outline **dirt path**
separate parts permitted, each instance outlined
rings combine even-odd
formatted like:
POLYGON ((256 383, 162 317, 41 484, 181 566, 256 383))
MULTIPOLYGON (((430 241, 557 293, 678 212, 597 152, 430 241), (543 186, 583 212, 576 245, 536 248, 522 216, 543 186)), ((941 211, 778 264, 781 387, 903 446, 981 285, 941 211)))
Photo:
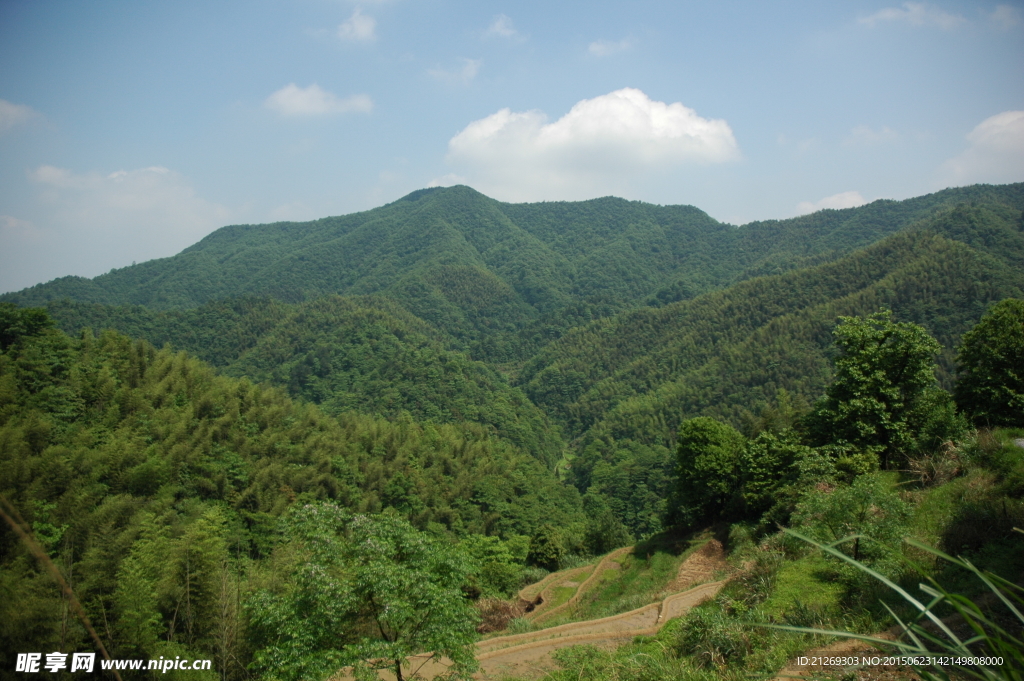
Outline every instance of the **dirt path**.
POLYGON ((620 568, 620 558, 631 551, 633 547, 623 547, 608 554, 595 566, 583 583, 579 585, 575 593, 565 603, 545 611, 539 608, 527 616, 537 622, 551 619, 557 614, 569 609, 577 603, 583 594, 599 582, 607 570, 620 568))
MULTIPOLYGON (((659 601, 628 612, 598 619, 570 623, 521 634, 489 638, 477 644, 477 659, 481 667, 473 678, 488 681, 509 675, 535 677, 553 668, 551 653, 558 649, 574 645, 587 644, 602 648, 614 648, 639 635, 654 635, 669 620, 683 615, 696 605, 715 596, 726 582, 722 580, 693 586, 678 593, 672 593, 659 601)), ((688 585, 709 579, 727 567, 721 545, 714 541, 717 546, 705 546, 686 559, 666 591, 678 584, 688 585)), ((552 590, 581 571, 590 570, 588 566, 573 571, 554 573, 543 580, 520 591, 520 598, 530 602, 552 590)), ((448 670, 447 660, 432 661, 426 655, 409 658, 408 678, 415 672, 425 679, 432 679, 448 670)), ((574 598, 580 596, 598 580, 603 571, 607 570, 633 547, 627 547, 608 554, 579 586, 574 598)), ((393 674, 383 671, 379 678, 389 681, 395 678, 393 674)), ((342 675, 334 678, 339 681, 351 678, 342 675)))
MULTIPOLYGON (((654 634, 669 620, 683 615, 696 605, 714 596, 724 584, 724 580, 692 586, 696 583, 710 579, 717 573, 728 569, 723 546, 713 539, 685 560, 673 581, 666 587, 665 592, 672 592, 662 600, 625 613, 599 619, 571 623, 527 633, 493 638, 478 643, 478 660, 482 666, 475 678, 484 679, 499 678, 504 675, 538 676, 552 667, 551 653, 557 649, 583 643, 603 647, 614 647, 637 636, 654 634)), ((606 556, 577 591, 577 599, 615 562, 632 549, 627 546, 606 556)))
POLYGON ((589 581, 589 575, 593 575, 594 566, 589 565, 574 569, 553 573, 541 581, 545 585, 534 598, 523 602, 535 606, 524 616, 529 619, 545 616, 549 613, 562 608, 565 604, 552 608, 556 589, 566 587, 575 587, 577 590, 573 597, 578 594, 581 586, 589 581))
POLYGON ((725 582, 720 581, 702 585, 679 594, 673 594, 661 602, 648 605, 629 612, 600 619, 567 624, 535 632, 492 639, 477 645, 480 652, 477 657, 481 668, 474 678, 483 679, 499 678, 503 675, 532 675, 541 673, 551 667, 550 654, 557 649, 583 643, 603 647, 614 647, 639 635, 653 635, 670 619, 680 616, 696 605, 714 596, 725 582))
POLYGON ((676 577, 664 590, 665 594, 675 593, 687 590, 694 585, 707 580, 717 572, 725 572, 730 570, 723 545, 716 539, 711 539, 693 554, 686 559, 680 567, 676 577))

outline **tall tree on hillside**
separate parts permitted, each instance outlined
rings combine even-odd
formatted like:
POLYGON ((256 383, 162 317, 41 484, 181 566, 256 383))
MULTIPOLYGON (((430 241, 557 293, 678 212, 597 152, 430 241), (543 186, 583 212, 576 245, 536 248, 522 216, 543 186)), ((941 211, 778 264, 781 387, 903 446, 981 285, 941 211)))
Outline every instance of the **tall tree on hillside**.
POLYGON ((452 661, 448 678, 467 678, 476 668, 473 643, 476 639, 477 615, 462 591, 471 567, 467 555, 455 546, 437 540, 415 529, 404 520, 393 516, 382 515, 377 517, 355 516, 349 525, 349 541, 346 547, 346 561, 351 581, 351 595, 362 620, 370 625, 373 633, 349 648, 350 654, 375 669, 390 669, 399 681, 404 679, 403 666, 411 655, 430 653, 435 660, 445 657, 452 661))
POLYGON ((941 346, 918 324, 894 322, 891 312, 887 310, 865 317, 842 317, 833 334, 839 355, 835 362, 835 377, 823 398, 808 418, 811 439, 818 445, 851 445, 865 452, 877 454, 882 469, 891 467, 899 457, 935 445, 958 429, 950 398, 936 383, 934 358, 941 346))
POLYGON ((688 524, 719 515, 737 498, 740 460, 745 444, 745 438, 731 426, 708 417, 698 417, 682 422, 678 435, 677 464, 677 483, 673 498, 670 502, 670 524, 688 524))
POLYGON ((1024 426, 1024 300, 1006 299, 993 307, 963 338, 958 350, 959 376, 954 392, 958 406, 979 425, 1004 426, 1024 426))

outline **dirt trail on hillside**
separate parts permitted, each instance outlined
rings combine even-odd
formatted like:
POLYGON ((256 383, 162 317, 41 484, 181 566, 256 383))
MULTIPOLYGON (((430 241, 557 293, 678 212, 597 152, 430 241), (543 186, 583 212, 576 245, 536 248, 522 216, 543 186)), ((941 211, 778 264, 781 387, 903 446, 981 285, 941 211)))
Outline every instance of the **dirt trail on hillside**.
MULTIPOLYGON (((663 592, 670 594, 660 601, 625 613, 593 620, 571 623, 527 633, 493 638, 478 643, 480 671, 474 676, 479 679, 495 679, 505 675, 539 675, 552 668, 551 653, 560 648, 581 644, 588 644, 603 648, 614 647, 630 640, 635 636, 655 634, 668 620, 683 615, 696 605, 714 596, 724 584, 724 580, 691 586, 711 579, 718 573, 729 570, 723 547, 717 540, 711 540, 684 561, 676 575, 663 592)), ((628 547, 611 553, 602 560, 573 597, 577 600, 586 592, 588 586, 597 583, 603 573, 633 549, 628 547)))
POLYGON ((577 594, 582 583, 586 584, 595 566, 590 565, 570 570, 553 573, 540 582, 545 585, 533 598, 528 600, 523 598, 523 594, 526 590, 520 591, 520 602, 526 613, 525 617, 532 619, 563 607, 551 608, 554 597, 555 590, 561 587, 577 587, 577 594))
POLYGON ((546 610, 539 607, 527 617, 537 622, 551 619, 557 614, 568 610, 577 604, 582 596, 601 580, 606 571, 620 569, 621 565, 621 558, 631 551, 633 547, 623 547, 608 554, 590 571, 589 575, 578 587, 575 593, 564 603, 556 607, 546 610))
POLYGON ((550 654, 555 650, 573 645, 586 644, 602 647, 615 647, 639 635, 653 635, 671 618, 680 616, 696 605, 714 596, 725 583, 721 581, 701 585, 680 594, 673 594, 661 602, 648 605, 626 613, 599 619, 567 624, 536 632, 492 639, 482 643, 490 644, 477 655, 481 668, 474 678, 483 679, 499 678, 503 675, 538 675, 551 668, 550 654))
MULTIPOLYGON (((614 648, 639 635, 654 635, 669 620, 683 615, 696 605, 715 596, 725 584, 724 580, 689 586, 697 582, 706 581, 728 568, 720 542, 713 540, 683 561, 676 576, 663 593, 681 584, 691 587, 676 593, 672 593, 659 601, 625 613, 597 619, 571 623, 521 634, 495 637, 477 643, 477 659, 481 667, 473 678, 489 681, 508 675, 538 677, 555 666, 550 656, 555 650, 573 645, 586 644, 602 648, 614 648)), ((530 602, 591 567, 548 575, 545 579, 520 591, 519 596, 524 601, 530 602)), ((425 655, 410 658, 408 672, 402 670, 408 679, 416 672, 422 679, 432 679, 448 670, 448 660, 432 661, 425 655)), ((603 571, 618 568, 618 561, 633 547, 627 547, 607 554, 580 586, 573 598, 579 597, 598 580, 603 571)), ((395 677, 391 672, 383 671, 379 675, 384 681, 392 681, 395 677)), ((340 675, 334 681, 347 681, 352 677, 340 675)))
POLYGON ((686 559, 680 567, 675 579, 664 589, 664 593, 675 593, 687 590, 694 585, 708 580, 716 573, 729 571, 730 567, 727 561, 724 547, 716 538, 707 542, 697 551, 686 559))

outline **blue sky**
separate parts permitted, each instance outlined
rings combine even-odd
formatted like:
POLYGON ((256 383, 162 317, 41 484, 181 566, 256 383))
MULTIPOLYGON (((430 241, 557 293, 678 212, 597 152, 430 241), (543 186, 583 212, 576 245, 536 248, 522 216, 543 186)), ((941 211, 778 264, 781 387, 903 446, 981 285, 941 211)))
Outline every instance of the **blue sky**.
POLYGON ((734 224, 889 198, 906 198, 954 185, 1024 181, 1024 6, 1019 2, 517 2, 424 0, 245 2, 33 2, 0 0, 0 291, 14 290, 67 274, 91 276, 138 261, 172 255, 222 225, 316 218, 372 208, 428 185, 464 183, 503 201, 582 199, 612 194, 662 204, 691 204, 734 224))

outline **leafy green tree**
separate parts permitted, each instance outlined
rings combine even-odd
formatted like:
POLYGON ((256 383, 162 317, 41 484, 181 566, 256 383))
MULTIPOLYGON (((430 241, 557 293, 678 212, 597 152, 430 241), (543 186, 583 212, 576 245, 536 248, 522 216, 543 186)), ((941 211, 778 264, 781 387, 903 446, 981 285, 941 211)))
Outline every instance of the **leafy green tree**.
POLYGON ((586 544, 589 551, 594 555, 600 555, 619 547, 628 545, 633 542, 633 537, 625 526, 615 515, 604 496, 593 491, 589 491, 583 498, 584 509, 588 517, 586 529, 586 544))
POLYGON ((460 540, 460 546, 475 562, 478 569, 476 585, 482 596, 508 598, 520 586, 522 573, 529 549, 529 537, 515 534, 506 541, 494 536, 471 534, 460 540))
POLYGON ((324 503, 296 507, 282 522, 282 532, 292 540, 279 547, 274 557, 280 567, 278 573, 270 576, 268 588, 256 590, 246 602, 250 639, 255 649, 251 666, 262 678, 286 681, 306 681, 329 678, 348 661, 344 648, 347 643, 353 643, 353 606, 352 593, 344 561, 344 530, 349 514, 334 504, 324 503))
POLYGON ((549 570, 557 570, 560 562, 567 551, 562 533, 554 526, 546 523, 540 527, 537 533, 531 538, 529 551, 527 560, 530 564, 539 566, 549 570))
POLYGON ((866 317, 840 317, 840 323, 832 333, 839 355, 835 362, 834 380, 808 420, 811 438, 817 445, 848 444, 878 456, 883 469, 887 469, 902 455, 939 443, 932 441, 951 434, 943 431, 943 416, 952 416, 950 399, 936 384, 934 358, 940 346, 920 325, 894 322, 891 311, 885 310, 866 317))
POLYGON ((45 329, 53 327, 53 322, 44 309, 36 308, 18 308, 15 304, 3 302, 0 306, 0 351, 5 351, 22 337, 37 335, 45 329))
POLYGON ((670 522, 687 524, 718 515, 726 511, 735 500, 740 474, 740 462, 746 439, 731 426, 708 417, 697 417, 683 422, 679 430, 677 456, 677 482, 674 499, 670 509, 670 522))
POLYGON ((404 679, 403 665, 411 655, 429 652, 432 660, 446 657, 452 661, 451 674, 458 678, 467 678, 476 668, 473 645, 476 639, 477 614, 461 591, 471 571, 470 561, 464 552, 415 529, 404 520, 391 515, 371 516, 354 516, 350 524, 345 558, 351 581, 351 597, 362 620, 373 625, 374 635, 364 635, 359 642, 348 647, 349 655, 375 669, 391 669, 399 681, 404 679))
POLYGON ((954 392, 958 406, 979 425, 1002 426, 1024 426, 1024 300, 1006 299, 991 308, 975 327, 965 334, 958 349, 959 374, 954 392))
POLYGON ((899 497, 881 473, 857 476, 850 485, 824 486, 809 491, 798 505, 792 519, 794 527, 801 529, 813 538, 829 544, 853 537, 837 547, 851 557, 877 567, 891 563, 908 528, 911 507, 899 497))
POLYGON ((800 442, 797 435, 793 429, 786 429, 779 433, 768 430, 763 431, 756 437, 748 442, 743 452, 741 461, 742 495, 747 514, 760 514, 768 511, 780 501, 780 492, 788 485, 794 483, 799 475, 798 462, 810 454, 810 448, 800 442))

